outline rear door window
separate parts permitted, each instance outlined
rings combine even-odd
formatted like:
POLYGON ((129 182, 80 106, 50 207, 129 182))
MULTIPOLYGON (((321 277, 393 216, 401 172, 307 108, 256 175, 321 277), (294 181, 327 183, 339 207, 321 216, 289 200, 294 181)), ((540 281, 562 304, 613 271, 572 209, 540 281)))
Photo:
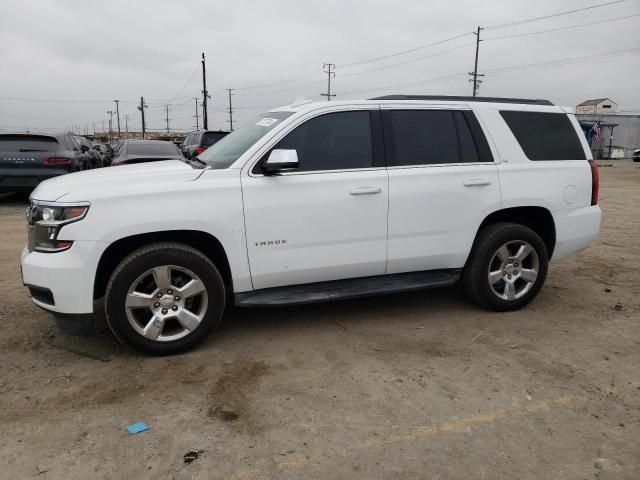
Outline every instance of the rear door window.
POLYGON ((11 152, 52 152, 57 150, 58 142, 55 137, 40 135, 22 135, 9 134, 5 135, 0 135, 0 151, 11 152))
POLYGON ((275 148, 282 149, 296 149, 300 165, 298 171, 314 171, 344 169, 369 168, 373 166, 373 152, 370 113, 366 111, 352 111, 325 114, 309 120, 295 129, 279 142, 275 148))
POLYGON ((502 117, 518 142, 529 160, 538 161, 561 160, 585 160, 586 156, 578 135, 568 116, 563 113, 515 111, 499 111, 502 117))
POLYGON ((485 138, 472 112, 441 110, 392 110, 383 112, 385 129, 391 139, 386 147, 390 165, 407 166, 460 163, 493 162, 493 160, 485 138))

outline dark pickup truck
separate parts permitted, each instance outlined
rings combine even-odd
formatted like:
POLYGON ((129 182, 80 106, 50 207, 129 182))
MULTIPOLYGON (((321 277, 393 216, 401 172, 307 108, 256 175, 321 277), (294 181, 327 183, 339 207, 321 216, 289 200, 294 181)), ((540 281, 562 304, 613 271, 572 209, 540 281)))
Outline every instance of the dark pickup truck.
POLYGON ((0 134, 0 192, 31 191, 43 180, 60 175, 80 170, 90 159, 87 152, 77 144, 70 134, 64 133, 57 134, 24 132, 26 133, 8 133, 0 134))

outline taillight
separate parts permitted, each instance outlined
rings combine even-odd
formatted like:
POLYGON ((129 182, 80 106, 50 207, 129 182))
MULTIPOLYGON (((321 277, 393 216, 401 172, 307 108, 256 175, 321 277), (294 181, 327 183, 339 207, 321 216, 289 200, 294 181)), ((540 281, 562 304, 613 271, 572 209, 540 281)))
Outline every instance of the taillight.
POLYGON ((206 147, 199 146, 194 149, 194 155, 197 156, 206 150, 206 147))
POLYGON ((597 205, 598 201, 599 189, 599 176, 598 167, 597 163, 593 160, 589 160, 591 170, 592 182, 591 205, 597 205))
POLYGON ((71 158, 63 157, 48 157, 44 158, 43 163, 46 166, 58 166, 69 165, 73 162, 71 158))

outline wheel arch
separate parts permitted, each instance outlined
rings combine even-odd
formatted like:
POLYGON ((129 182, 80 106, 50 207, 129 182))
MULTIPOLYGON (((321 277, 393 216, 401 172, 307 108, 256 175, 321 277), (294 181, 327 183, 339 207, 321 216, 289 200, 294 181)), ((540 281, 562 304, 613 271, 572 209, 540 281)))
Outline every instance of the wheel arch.
POLYGON ((552 213, 547 208, 538 206, 519 206, 498 210, 491 213, 483 220, 478 229, 476 235, 476 240, 481 230, 489 225, 502 222, 508 222, 520 224, 529 227, 541 237, 546 246, 549 259, 551 259, 555 248, 556 240, 556 228, 552 213))
POLYGON ((110 244, 101 256, 97 266, 94 287, 93 298, 97 299, 104 296, 109 278, 119 263, 128 255, 139 248, 151 243, 164 242, 178 242, 196 248, 209 258, 219 270, 226 287, 232 292, 233 287, 232 276, 229 262, 224 248, 219 240, 214 236, 206 232, 194 230, 172 230, 168 231, 151 232, 124 237, 110 244))

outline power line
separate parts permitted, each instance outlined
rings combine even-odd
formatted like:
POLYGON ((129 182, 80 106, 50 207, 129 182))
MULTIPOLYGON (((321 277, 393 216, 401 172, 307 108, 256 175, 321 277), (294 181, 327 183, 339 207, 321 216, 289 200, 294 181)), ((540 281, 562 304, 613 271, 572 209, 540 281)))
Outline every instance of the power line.
POLYGON ((374 71, 377 71, 392 68, 403 65, 420 61, 438 56, 468 47, 475 44, 475 41, 470 43, 466 43, 462 45, 433 54, 402 62, 369 69, 357 72, 354 72, 345 74, 341 74, 341 78, 346 77, 353 76, 374 71))
POLYGON ((279 85, 283 83, 287 83, 305 78, 312 75, 316 75, 323 72, 317 70, 315 71, 301 74, 285 79, 278 81, 268 83, 259 85, 248 86, 244 87, 238 87, 234 90, 251 90, 265 88, 276 85, 279 85))
POLYGON ((640 47, 633 47, 635 48, 602 52, 598 54, 590 54, 582 56, 570 57, 544 62, 528 64, 515 65, 490 69, 485 69, 485 73, 500 73, 506 71, 517 69, 523 69, 535 67, 540 67, 553 66, 577 63, 584 61, 591 61, 603 59, 635 52, 640 52, 640 47))
POLYGON ((368 59, 349 63, 341 64, 341 68, 346 68, 367 63, 373 62, 390 58, 397 56, 402 55, 435 46, 455 40, 459 39, 472 34, 472 32, 465 32, 465 33, 439 41, 417 47, 402 51, 397 52, 383 56, 368 59))
POLYGON ((200 69, 200 65, 199 64, 193 72, 188 81, 178 93, 173 97, 167 101, 167 103, 171 103, 175 100, 180 97, 180 96, 184 91, 191 83, 200 69))
POLYGON ((294 90, 311 86, 320 85, 318 84, 324 83, 324 80, 320 80, 314 82, 284 89, 274 91, 260 92, 255 92, 251 93, 247 92, 243 93, 237 93, 237 95, 252 95, 256 96, 276 94, 281 93, 288 92, 294 90))
POLYGON ((604 7, 605 6, 622 3, 629 0, 614 0, 608 2, 592 5, 585 7, 543 16, 532 18, 506 23, 486 27, 487 30, 490 30, 515 26, 538 21, 553 18, 587 10, 604 7))
POLYGON ((629 19, 640 16, 640 13, 634 15, 618 17, 604 20, 586 23, 572 25, 561 27, 518 34, 495 37, 485 38, 486 41, 505 39, 527 36, 535 35, 550 32, 560 31, 565 30, 594 25, 629 19))
POLYGON ((447 75, 447 76, 431 78, 415 81, 399 84, 395 84, 372 88, 357 90, 353 91, 341 92, 341 95, 348 95, 381 90, 387 90, 393 88, 398 88, 428 83, 438 83, 443 81, 447 81, 467 76, 467 73, 456 73, 458 74, 447 75))

